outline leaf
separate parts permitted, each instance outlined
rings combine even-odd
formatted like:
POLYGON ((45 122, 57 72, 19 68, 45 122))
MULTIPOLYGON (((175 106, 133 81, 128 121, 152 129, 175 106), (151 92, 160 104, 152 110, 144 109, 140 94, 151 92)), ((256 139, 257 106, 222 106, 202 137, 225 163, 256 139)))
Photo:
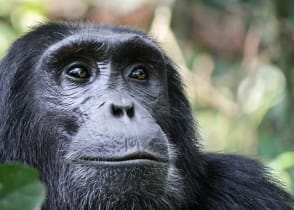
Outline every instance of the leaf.
POLYGON ((0 210, 37 210, 41 208, 42 204, 45 199, 45 188, 43 184, 39 180, 38 176, 38 172, 33 168, 16 163, 12 164, 6 164, 0 165, 0 210))

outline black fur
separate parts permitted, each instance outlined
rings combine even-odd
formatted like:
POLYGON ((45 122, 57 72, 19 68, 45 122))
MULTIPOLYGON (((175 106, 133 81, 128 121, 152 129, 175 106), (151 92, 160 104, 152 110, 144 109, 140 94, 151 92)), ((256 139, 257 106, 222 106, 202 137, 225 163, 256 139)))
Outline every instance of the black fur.
POLYGON ((150 37, 139 31, 123 27, 89 24, 59 23, 49 23, 39 27, 22 37, 14 43, 0 64, 0 162, 19 161, 32 165, 39 170, 41 178, 47 185, 48 195, 43 209, 181 209, 271 209, 280 210, 293 209, 293 199, 269 175, 261 164, 253 160, 239 156, 201 153, 197 144, 198 139, 189 105, 183 92, 181 80, 172 62, 150 37), (95 161, 75 163, 85 156, 97 156, 105 158, 115 158, 135 149, 150 152, 159 158, 168 159, 167 163, 157 163, 122 165, 109 166, 107 161, 103 166, 95 161), (76 59, 83 61, 88 68, 98 68, 99 72, 91 82, 72 82, 65 73, 68 63, 73 63, 76 59), (125 127, 120 124, 120 117, 108 113, 111 104, 122 103, 117 98, 134 104, 135 116, 143 116, 134 119, 135 123, 127 121, 125 127), (131 68, 133 63, 143 64, 150 68, 148 84, 127 79, 123 73, 131 68), (154 137, 158 142, 149 140, 154 137))

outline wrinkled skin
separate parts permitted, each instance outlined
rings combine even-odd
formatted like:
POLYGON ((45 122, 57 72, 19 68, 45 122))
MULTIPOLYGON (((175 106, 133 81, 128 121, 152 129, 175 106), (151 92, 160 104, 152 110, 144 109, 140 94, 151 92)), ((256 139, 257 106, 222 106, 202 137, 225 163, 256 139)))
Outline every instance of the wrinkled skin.
POLYGON ((32 165, 39 170, 41 179, 47 184, 48 194, 43 209, 205 209, 292 209, 293 201, 267 174, 261 164, 249 159, 233 155, 205 154, 199 151, 196 133, 188 101, 183 93, 181 81, 171 61, 151 38, 139 31, 123 27, 88 24, 51 23, 40 26, 14 43, 0 64, 0 115, 0 162, 18 161, 32 165))

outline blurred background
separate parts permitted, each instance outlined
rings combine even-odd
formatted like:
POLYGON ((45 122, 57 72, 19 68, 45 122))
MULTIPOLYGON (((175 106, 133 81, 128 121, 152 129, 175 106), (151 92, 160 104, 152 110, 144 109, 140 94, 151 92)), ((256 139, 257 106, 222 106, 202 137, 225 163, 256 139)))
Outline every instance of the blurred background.
POLYGON ((202 138, 201 144, 204 151, 223 152, 241 154, 260 159, 269 167, 274 174, 280 178, 288 191, 294 193, 294 40, 294 1, 289 0, 190 0, 55 0, 0 0, 0 58, 13 41, 34 26, 49 20, 84 20, 101 23, 107 23, 129 25, 143 30, 152 34, 159 42, 168 54, 179 66, 186 88, 202 138))

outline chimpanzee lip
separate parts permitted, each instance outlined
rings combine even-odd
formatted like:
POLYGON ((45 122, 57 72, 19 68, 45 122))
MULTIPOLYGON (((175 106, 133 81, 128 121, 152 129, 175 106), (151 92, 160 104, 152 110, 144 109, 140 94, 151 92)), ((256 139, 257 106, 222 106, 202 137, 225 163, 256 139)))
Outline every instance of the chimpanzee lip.
POLYGON ((135 152, 121 156, 113 157, 101 157, 87 156, 79 157, 77 161, 79 162, 83 162, 110 163, 131 163, 148 162, 152 161, 153 162, 164 162, 162 163, 168 162, 168 160, 164 158, 157 156, 147 152, 135 152))

